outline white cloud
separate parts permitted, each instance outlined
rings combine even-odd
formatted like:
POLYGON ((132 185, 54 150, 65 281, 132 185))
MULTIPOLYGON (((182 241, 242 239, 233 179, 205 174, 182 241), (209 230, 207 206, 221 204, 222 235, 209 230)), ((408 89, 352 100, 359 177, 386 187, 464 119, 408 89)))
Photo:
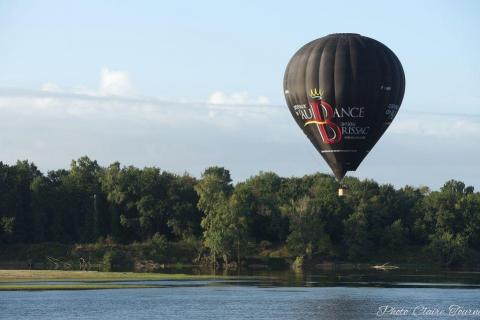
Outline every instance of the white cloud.
MULTIPOLYGON (((114 161, 140 166, 155 165, 163 169, 181 173, 186 170, 198 176, 209 165, 222 165, 231 170, 235 179, 241 180, 261 170, 271 170, 283 175, 301 175, 317 171, 330 172, 328 167, 295 123, 285 106, 271 105, 266 97, 253 97, 245 92, 227 94, 222 91, 214 92, 205 102, 182 99, 170 101, 136 95, 126 73, 106 69, 102 74, 100 87, 95 89, 76 87, 69 90, 48 82, 36 91, 0 89, 0 134, 1 160, 12 164, 18 159, 31 159, 43 170, 65 167, 71 160, 86 154, 106 165, 114 161)), ((360 175, 399 185, 406 184, 439 186, 450 178, 463 179, 468 185, 480 180, 480 173, 471 169, 477 167, 478 150, 471 147, 480 144, 480 117, 456 114, 444 115, 415 113, 401 112, 385 135, 357 171, 360 175), (445 153, 445 146, 449 146, 449 151, 445 153), (454 168, 450 163, 458 163, 454 168)))
POLYGON ((134 94, 133 86, 132 85, 128 74, 124 71, 119 71, 111 70, 105 67, 101 71, 101 79, 99 91, 102 95, 107 95, 130 96, 134 94))
POLYGON ((246 91, 240 92, 236 92, 229 94, 222 91, 215 91, 209 96, 208 102, 209 104, 238 105, 269 105, 270 101, 268 97, 264 96, 252 97, 246 91))
MULTIPOLYGON (((128 118, 147 121, 154 121, 158 124, 169 127, 182 127, 194 124, 198 126, 206 125, 214 127, 219 127, 229 130, 236 130, 247 123, 269 123, 280 114, 289 114, 284 107, 253 104, 246 108, 239 102, 252 102, 257 100, 249 99, 247 94, 239 94, 233 95, 235 103, 211 103, 182 99, 168 101, 150 97, 117 95, 107 95, 101 94, 108 91, 102 89, 98 90, 83 88, 64 89, 50 83, 41 86, 40 91, 30 90, 0 90, 0 109, 5 113, 13 113, 25 116, 34 116, 40 109, 43 117, 49 115, 53 118, 69 118, 73 121, 83 118, 104 118, 119 119, 128 118)), ((102 82, 109 82, 104 80, 111 75, 102 76, 102 82)), ((111 78, 122 78, 113 75, 111 78)), ((114 79, 109 83, 115 83, 114 79)), ((116 86, 112 84, 112 88, 116 86)))
POLYGON ((46 83, 40 86, 40 91, 52 93, 60 93, 84 95, 95 96, 109 96, 130 97, 135 95, 135 91, 129 76, 127 72, 118 70, 111 70, 107 67, 101 68, 100 77, 100 82, 99 87, 94 89, 78 86, 71 88, 63 88, 54 83, 46 83))
POLYGON ((40 88, 41 91, 50 92, 60 92, 62 91, 60 87, 57 85, 53 83, 44 83, 40 88))
MULTIPOLYGON (((186 170, 198 176, 207 167, 214 164, 223 165, 232 170, 232 174, 239 179, 245 178, 259 170, 275 170, 268 167, 268 157, 273 154, 266 147, 285 146, 297 139, 305 146, 302 136, 293 123, 286 107, 253 105, 246 108, 240 105, 210 104, 203 102, 190 102, 166 101, 154 98, 130 96, 79 94, 77 90, 44 90, 55 87, 47 86, 37 91, 0 89, 0 113, 2 117, 0 124, 0 144, 2 152, 1 162, 13 163, 18 159, 31 159, 43 170, 67 167, 71 160, 86 154, 106 165, 117 160, 125 164, 133 164, 138 166, 155 165, 167 170, 180 173, 186 170), (258 157, 267 160, 257 166, 252 163, 258 157)), ((276 164, 287 162, 278 153, 276 164)))
POLYGON ((418 136, 428 136, 445 138, 446 137, 450 137, 475 139, 480 136, 480 117, 466 115, 458 115, 427 113, 428 114, 416 113, 405 116, 400 116, 394 121, 388 131, 395 134, 418 136))

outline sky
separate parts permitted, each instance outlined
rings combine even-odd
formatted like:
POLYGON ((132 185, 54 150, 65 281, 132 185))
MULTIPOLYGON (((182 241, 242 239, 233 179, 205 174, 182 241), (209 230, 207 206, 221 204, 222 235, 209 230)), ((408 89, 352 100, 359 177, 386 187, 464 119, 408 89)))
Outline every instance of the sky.
POLYGON ((397 187, 426 185, 435 190, 453 178, 480 189, 480 1, 472 1, 108 1, 0 1, 0 161, 13 165, 19 159, 32 161, 43 171, 69 167, 71 160, 86 155, 105 166, 117 160, 124 165, 153 166, 176 173, 188 172, 197 177, 209 166, 220 165, 230 170, 234 181, 241 181, 261 171, 273 171, 282 176, 300 176, 317 172, 330 173, 328 166, 293 121, 283 97, 283 73, 290 58, 303 44, 331 33, 354 32, 379 40, 395 52, 402 63, 406 78, 406 91, 402 106, 394 122, 357 170, 349 175, 393 184, 397 187))

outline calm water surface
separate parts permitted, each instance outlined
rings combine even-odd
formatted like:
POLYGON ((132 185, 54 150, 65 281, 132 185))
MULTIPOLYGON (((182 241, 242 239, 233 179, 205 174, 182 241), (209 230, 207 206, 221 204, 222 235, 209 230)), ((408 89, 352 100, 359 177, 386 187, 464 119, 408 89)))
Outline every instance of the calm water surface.
POLYGON ((421 274, 409 273, 373 273, 300 275, 296 274, 266 275, 225 280, 214 279, 202 281, 133 281, 126 284, 147 284, 155 288, 75 291, 14 291, 0 292, 0 319, 145 319, 367 319, 480 319, 480 275, 476 273, 421 274))

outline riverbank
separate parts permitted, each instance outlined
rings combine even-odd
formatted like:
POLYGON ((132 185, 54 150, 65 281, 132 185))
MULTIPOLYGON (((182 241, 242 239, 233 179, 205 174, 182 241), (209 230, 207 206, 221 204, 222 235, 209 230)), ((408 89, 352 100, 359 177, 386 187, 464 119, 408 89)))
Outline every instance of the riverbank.
MULTIPOLYGON (((13 274, 17 270, 32 270, 41 279, 51 279, 52 275, 49 270, 65 270, 63 275, 70 274, 74 277, 96 277, 100 279, 140 279, 161 278, 163 274, 176 278, 181 277, 196 277, 214 273, 211 261, 191 242, 166 242, 163 250, 159 251, 156 245, 150 241, 141 243, 123 244, 110 243, 74 244, 46 243, 30 244, 14 244, 0 246, 0 270, 12 270, 13 274), (43 275, 41 270, 48 270, 43 275), (96 271, 91 274, 85 271, 96 271)), ((294 257, 284 245, 276 248, 253 251, 251 255, 244 257, 240 264, 240 268, 223 268, 219 264, 216 273, 237 274, 240 270, 243 274, 296 271, 294 272, 321 272, 332 273, 370 270, 374 265, 382 265, 388 262, 390 266, 398 266, 402 269, 417 270, 480 270, 480 254, 473 251, 469 252, 469 258, 463 265, 451 266, 433 262, 428 254, 420 247, 408 247, 404 251, 388 252, 372 252, 371 258, 356 261, 344 260, 324 256, 302 257, 294 257)), ((0 272, 0 282, 3 276, 0 272)))
POLYGON ((48 270, 0 270, 0 291, 11 290, 72 290, 105 289, 140 288, 159 287, 158 283, 151 286, 144 281, 150 281, 171 280, 173 281, 186 280, 228 279, 228 276, 175 274, 155 273, 115 272, 79 271, 48 270), (135 283, 135 281, 142 281, 142 284, 135 283))
POLYGON ((39 281, 62 280, 108 280, 112 281, 129 280, 198 280, 215 277, 210 275, 199 275, 177 274, 155 273, 114 272, 81 271, 48 270, 0 270, 0 282, 17 281, 39 281))

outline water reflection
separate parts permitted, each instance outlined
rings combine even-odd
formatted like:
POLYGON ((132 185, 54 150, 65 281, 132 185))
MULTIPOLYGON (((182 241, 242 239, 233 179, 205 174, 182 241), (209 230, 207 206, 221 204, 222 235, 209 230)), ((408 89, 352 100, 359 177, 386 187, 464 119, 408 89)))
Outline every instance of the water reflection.
MULTIPOLYGON (((23 319, 32 320, 55 319, 105 319, 109 320, 138 319, 284 319, 374 319, 378 310, 384 305, 411 311, 420 305, 431 309, 448 310, 449 306, 456 304, 466 308, 480 308, 479 303, 480 290, 452 288, 448 289, 413 287, 404 288, 400 287, 388 288, 376 286, 343 286, 336 282, 336 286, 323 286, 325 278, 314 275, 304 275, 300 278, 298 274, 288 280, 271 277, 222 280, 218 279, 195 281, 139 281, 131 282, 151 285, 155 288, 143 289, 93 290, 81 291, 0 292, 0 319, 23 319)), ((417 319, 432 319, 443 318, 423 315, 413 317, 417 319)), ((465 319, 465 317, 456 317, 444 316, 445 319, 465 319)))
POLYGON ((397 270, 388 272, 364 270, 355 272, 339 272, 317 273, 307 272, 303 273, 288 271, 269 272, 265 271, 258 272, 250 271, 240 275, 224 277, 212 275, 207 279, 203 280, 98 280, 39 281, 31 282, 26 281, 12 282, 0 282, 0 286, 13 284, 26 285, 64 285, 87 284, 101 284, 118 285, 134 287, 200 287, 211 286, 215 287, 232 286, 254 286, 259 288, 294 287, 354 287, 403 288, 451 288, 480 289, 480 272, 452 272, 444 271, 440 273, 430 274, 423 271, 413 272, 409 270, 397 270))

